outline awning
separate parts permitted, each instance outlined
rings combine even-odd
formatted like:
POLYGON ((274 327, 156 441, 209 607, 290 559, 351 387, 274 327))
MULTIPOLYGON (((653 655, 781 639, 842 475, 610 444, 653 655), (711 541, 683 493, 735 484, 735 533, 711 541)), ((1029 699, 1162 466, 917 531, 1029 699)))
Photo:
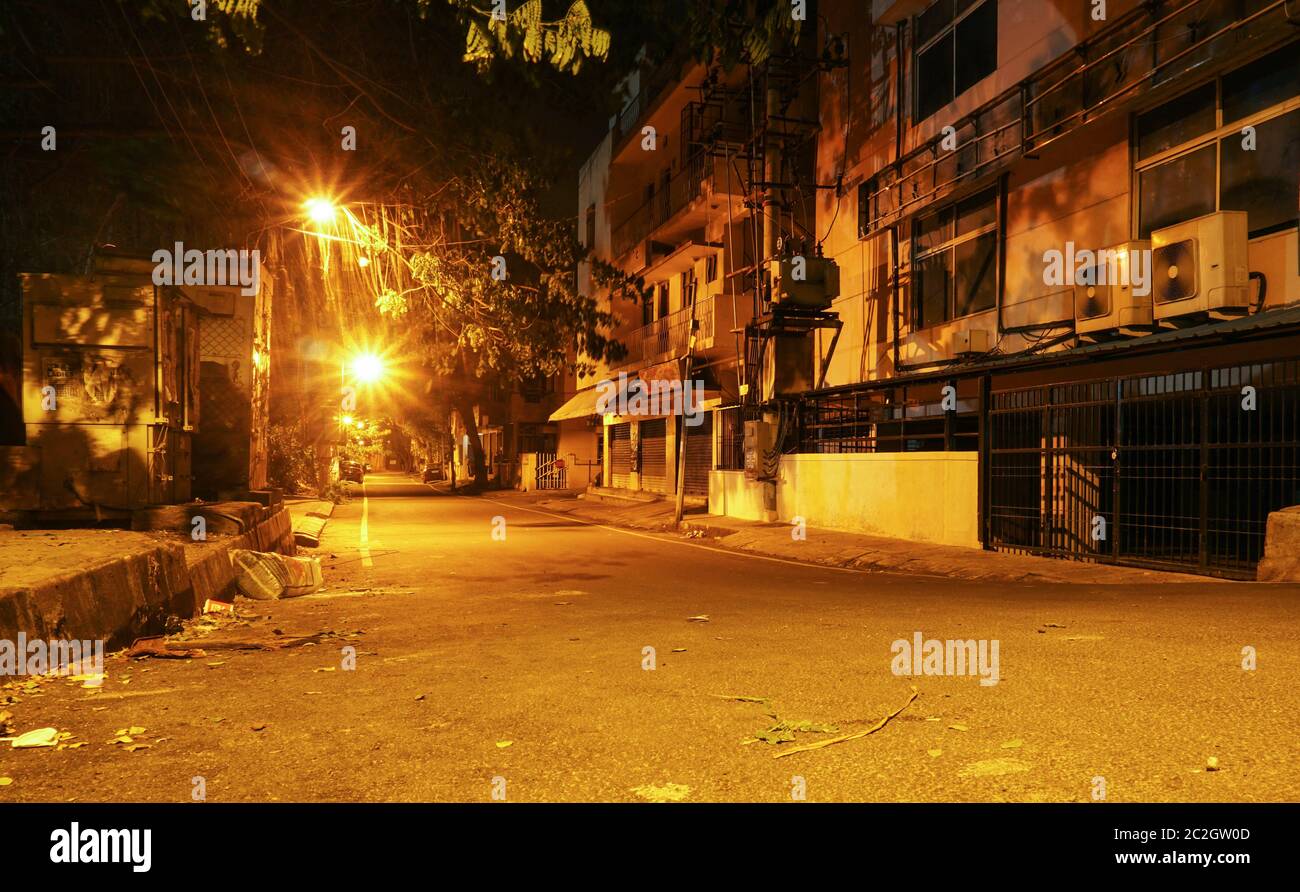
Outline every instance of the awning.
POLYGON ((590 417, 597 414, 596 405, 600 392, 595 386, 578 392, 557 410, 550 415, 548 421, 552 422, 590 417))

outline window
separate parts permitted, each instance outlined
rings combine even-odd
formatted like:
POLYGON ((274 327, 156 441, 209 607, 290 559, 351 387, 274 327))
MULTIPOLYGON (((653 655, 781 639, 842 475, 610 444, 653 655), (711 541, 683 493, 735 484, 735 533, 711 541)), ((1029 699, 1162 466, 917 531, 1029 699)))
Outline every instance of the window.
POLYGON ((685 308, 693 304, 695 299, 696 285, 696 275, 694 267, 690 267, 680 274, 681 296, 682 307, 685 308))
POLYGON ((997 69, 997 0, 939 0, 915 18, 915 50, 916 120, 925 120, 997 69))
POLYGON ((657 295, 657 307, 656 318, 661 319, 669 314, 669 286, 667 282, 663 282, 658 286, 657 295))
POLYGON ((705 282, 711 283, 717 280, 718 268, 718 254, 711 254, 706 258, 705 271, 705 282))
POLYGON ((913 329, 926 328, 957 318, 992 309, 996 306, 999 257, 998 191, 996 187, 918 217, 913 223, 913 329))
POLYGON ((1300 55, 1288 46, 1138 116, 1136 126, 1138 219, 1139 238, 1150 238, 1151 231, 1220 210, 1246 210, 1251 237, 1294 226, 1298 216, 1296 195, 1300 192, 1300 55))
POLYGON ((596 209, 595 203, 588 205, 586 210, 585 223, 585 240, 583 244, 587 248, 588 252, 594 251, 595 243, 596 209))

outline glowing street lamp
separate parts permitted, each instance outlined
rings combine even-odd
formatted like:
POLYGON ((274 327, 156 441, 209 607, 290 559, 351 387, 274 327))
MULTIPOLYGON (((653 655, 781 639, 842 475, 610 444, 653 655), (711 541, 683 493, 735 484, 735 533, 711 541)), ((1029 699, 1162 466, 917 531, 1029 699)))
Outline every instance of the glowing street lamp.
POLYGON ((317 224, 325 225, 334 222, 337 210, 333 203, 326 198, 316 197, 305 201, 304 206, 310 219, 317 224))
POLYGON ((376 383, 384 374, 384 365, 381 358, 373 354, 362 354, 355 357, 352 362, 352 369, 355 379, 362 383, 376 383))

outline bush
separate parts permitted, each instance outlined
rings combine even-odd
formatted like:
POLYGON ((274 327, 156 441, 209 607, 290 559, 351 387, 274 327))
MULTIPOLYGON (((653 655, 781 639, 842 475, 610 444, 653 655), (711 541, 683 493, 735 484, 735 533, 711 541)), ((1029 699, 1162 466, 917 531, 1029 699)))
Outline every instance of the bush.
POLYGON ((300 423, 290 424, 271 424, 268 430, 268 479, 271 485, 289 493, 295 493, 315 488, 315 450, 313 444, 305 442, 300 423))

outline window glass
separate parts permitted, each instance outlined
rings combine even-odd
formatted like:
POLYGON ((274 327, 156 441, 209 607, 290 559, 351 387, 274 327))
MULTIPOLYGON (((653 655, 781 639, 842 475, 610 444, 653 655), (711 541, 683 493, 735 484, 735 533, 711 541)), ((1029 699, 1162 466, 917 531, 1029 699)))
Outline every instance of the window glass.
POLYGON ((918 16, 916 27, 916 46, 923 46, 939 34, 945 27, 951 23, 953 16, 953 0, 939 0, 918 16))
POLYGON ((956 234, 960 236, 974 231, 996 222, 997 216, 996 190, 989 190, 958 203, 956 211, 956 234))
POLYGON ((955 285, 956 317, 991 309, 996 305, 997 230, 960 243, 954 247, 955 263, 955 285))
POLYGON ((945 208, 938 212, 926 215, 917 219, 914 229, 915 250, 919 253, 927 252, 935 249, 952 239, 953 235, 952 224, 952 208, 945 208))
POLYGON ((958 96, 995 71, 997 66, 997 3, 993 0, 982 4, 958 23, 956 27, 956 85, 955 90, 958 96))
POLYGON ((1300 111, 1294 111, 1286 115, 1263 122, 1255 127, 1255 149, 1249 150, 1243 146, 1243 136, 1237 132, 1221 141, 1220 209, 1247 211, 1251 236, 1294 224, 1298 215, 1298 196, 1300 192, 1300 111))
POLYGON ((922 121, 953 100, 954 36, 950 31, 946 36, 918 55, 916 69, 917 101, 917 118, 922 121))
POLYGON ((917 261, 916 266, 915 298, 916 316, 915 324, 918 329, 927 327, 946 321, 947 315, 950 274, 949 267, 950 253, 945 251, 917 261))
POLYGON ((1215 101, 1215 84, 1210 83, 1175 99, 1140 116, 1137 121, 1139 158, 1146 158, 1205 134, 1215 129, 1216 122, 1215 101))
POLYGON ((1153 230, 1210 213, 1215 210, 1216 146, 1212 144, 1178 157, 1141 173, 1139 186, 1140 238, 1147 239, 1153 230))
POLYGON ((1300 95, 1300 52, 1293 44, 1225 76, 1222 81, 1223 101, 1223 122, 1228 124, 1300 95))

